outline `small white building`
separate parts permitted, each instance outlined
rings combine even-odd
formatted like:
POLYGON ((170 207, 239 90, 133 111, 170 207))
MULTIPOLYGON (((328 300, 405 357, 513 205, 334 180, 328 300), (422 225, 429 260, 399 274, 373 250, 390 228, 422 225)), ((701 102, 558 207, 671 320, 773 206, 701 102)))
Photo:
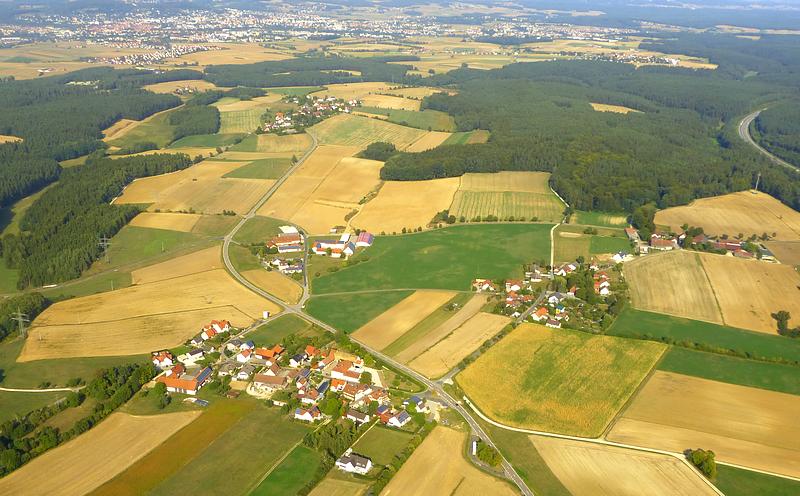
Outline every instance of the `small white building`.
POLYGON ((337 468, 348 473, 356 473, 362 475, 368 474, 372 467, 372 463, 370 459, 366 457, 353 453, 351 449, 348 449, 335 463, 337 468))

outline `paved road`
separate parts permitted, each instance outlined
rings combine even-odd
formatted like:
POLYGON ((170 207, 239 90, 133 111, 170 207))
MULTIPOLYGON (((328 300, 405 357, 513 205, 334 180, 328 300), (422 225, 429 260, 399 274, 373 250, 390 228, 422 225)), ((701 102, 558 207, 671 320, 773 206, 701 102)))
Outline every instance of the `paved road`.
POLYGON ((753 139, 750 133, 750 125, 758 116, 765 109, 761 109, 750 114, 743 118, 738 127, 738 133, 740 138, 755 148, 761 153, 777 164, 791 169, 796 171, 800 171, 800 168, 777 157, 761 146, 753 139))

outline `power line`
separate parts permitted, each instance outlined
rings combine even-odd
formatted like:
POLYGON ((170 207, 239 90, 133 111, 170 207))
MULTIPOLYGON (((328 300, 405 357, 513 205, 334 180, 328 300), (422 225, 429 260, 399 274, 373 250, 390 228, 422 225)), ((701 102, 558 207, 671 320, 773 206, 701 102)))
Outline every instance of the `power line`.
POLYGON ((30 322, 27 314, 22 313, 18 306, 17 311, 13 315, 12 320, 15 320, 18 324, 20 337, 21 336, 24 340, 27 336, 27 330, 25 324, 30 322))
POLYGON ((109 260, 109 251, 108 249, 112 244, 109 237, 104 236, 100 238, 100 240, 98 244, 102 249, 104 253, 105 257, 105 260, 108 264, 109 260))

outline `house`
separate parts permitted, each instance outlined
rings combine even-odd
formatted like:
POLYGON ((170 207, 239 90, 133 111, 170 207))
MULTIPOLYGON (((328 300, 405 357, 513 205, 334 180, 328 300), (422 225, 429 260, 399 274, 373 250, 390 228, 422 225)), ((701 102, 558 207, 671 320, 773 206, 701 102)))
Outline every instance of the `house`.
POLYGON ((631 227, 628 227, 624 229, 625 233, 629 240, 634 242, 637 243, 641 240, 639 234, 637 230, 631 227))
POLYGON ((263 374, 271 376, 278 376, 281 371, 281 368, 275 363, 272 364, 263 371, 263 374))
POLYGON ((523 282, 519 280, 507 280, 505 283, 505 291, 508 292, 515 292, 520 291, 523 287, 523 282))
POLYGON ((409 398, 403 401, 403 404, 406 408, 411 405, 414 405, 415 411, 422 413, 427 413, 428 409, 426 401, 417 395, 414 395, 409 398))
POLYGON ((555 271, 555 275, 565 277, 573 272, 577 269, 577 265, 572 263, 568 263, 561 266, 555 271))
POLYGON ((346 418, 350 420, 359 425, 369 422, 370 418, 369 414, 363 413, 357 410, 353 409, 349 409, 346 414, 346 418))
POLYGON ((200 335, 204 341, 207 340, 211 339, 218 334, 216 330, 210 325, 206 325, 202 330, 200 335))
POLYGON ((407 411, 403 410, 388 418, 390 419, 386 423, 387 426, 400 428, 407 424, 411 419, 411 417, 407 411))
POLYGON ((161 369, 171 367, 174 363, 173 355, 168 350, 162 350, 164 351, 152 352, 152 361, 155 366, 161 369))
POLYGON ((307 391, 301 390, 297 396, 301 403, 314 405, 315 404, 324 397, 315 389, 311 389, 307 391))
POLYGON ((240 349, 242 345, 242 341, 238 339, 231 339, 226 345, 226 349, 231 352, 236 351, 240 349))
POLYGON ((474 279, 472 283, 472 288, 477 292, 496 292, 497 290, 494 284, 490 280, 486 279, 474 279))
POLYGON ((284 349, 281 345, 275 345, 271 348, 264 348, 262 347, 254 349, 254 353, 257 358, 273 361, 279 357, 283 353, 284 349))
POLYGON ((667 237, 663 237, 657 234, 653 234, 650 239, 650 243, 649 244, 651 249, 662 251, 668 251, 673 250, 678 248, 677 240, 667 237))
POLYGON ((246 350, 244 349, 252 350, 255 348, 255 344, 252 340, 248 340, 250 341, 242 342, 239 348, 241 350, 246 350))
POLYGON ((218 321, 213 319, 210 324, 213 329, 218 333, 225 333, 229 332, 231 327, 229 322, 226 320, 218 321))
POLYGON ((567 292, 567 295, 574 298, 577 291, 577 287, 575 286, 573 286, 569 288, 567 292))
POLYGON ((182 365, 178 364, 157 378, 156 381, 164 383, 168 391, 191 395, 195 395, 200 388, 207 382, 212 373, 211 368, 206 367, 197 373, 187 373, 182 365))
POLYGON ((344 398, 354 402, 355 403, 359 403, 372 392, 372 386, 357 383, 347 382, 341 393, 344 398))
POLYGON ((321 354, 320 350, 315 347, 311 345, 307 345, 305 349, 304 350, 306 357, 310 359, 317 356, 320 356, 321 354))
POLYGON ((283 377, 271 376, 263 374, 256 374, 253 379, 253 387, 260 390, 269 392, 270 391, 274 391, 285 388, 288 383, 287 377, 283 377))
POLYGON ((531 314, 531 319, 537 322, 541 321, 543 319, 547 318, 549 314, 548 310, 544 307, 540 307, 540 308, 535 311, 535 312, 531 314))
POLYGON ((335 392, 342 392, 347 384, 349 384, 345 381, 340 379, 332 379, 331 382, 331 390, 335 392))
POLYGON ((313 423, 321 418, 321 413, 316 406, 309 409, 296 408, 294 415, 295 419, 299 420, 313 423))
POLYGON ((293 356, 292 356, 289 361, 289 365, 292 367, 298 367, 302 365, 305 361, 305 355, 303 354, 297 354, 293 356))
POLYGON ((234 362, 225 362, 220 365, 218 372, 218 376, 222 377, 227 376, 233 376, 235 372, 238 367, 238 364, 234 362))
POLYGON ((249 349, 242 349, 236 356, 236 361, 240 363, 245 363, 249 361, 253 355, 251 350, 249 349))
POLYGON ((200 334, 197 335, 191 339, 190 344, 194 345, 192 346, 197 346, 201 345, 204 341, 204 340, 200 334))
POLYGON ((267 247, 272 248, 277 248, 278 253, 286 253, 303 251, 304 238, 298 231, 293 233, 283 233, 274 237, 267 242, 267 247))
POLYGON ((333 241, 316 241, 312 247, 312 252, 318 255, 329 255, 333 258, 348 258, 355 253, 356 246, 353 242, 343 241, 341 237, 339 240, 333 241))
POLYGON ((320 360, 318 361, 317 368, 321 370, 322 370, 326 368, 335 361, 335 354, 333 351, 329 351, 329 353, 320 360))
POLYGON ((556 292, 548 296, 548 303, 553 304, 557 304, 564 300, 567 296, 562 293, 556 292))
POLYGON ((236 375, 236 380, 245 381, 249 380, 255 371, 255 367, 249 364, 243 366, 236 375))
POLYGON ((561 322, 557 320, 549 318, 546 322, 545 324, 547 327, 554 328, 561 328, 561 322))
POLYGON ((279 229, 282 233, 287 234, 295 234, 299 233, 298 229, 293 226, 285 225, 283 226, 279 226, 279 229))
POLYGON ((372 467, 372 463, 370 459, 354 453, 349 448, 335 463, 337 468, 348 473, 356 473, 362 475, 368 474, 372 467))
POLYGON ((374 241, 374 237, 370 232, 362 231, 357 237, 355 243, 356 247, 368 247, 372 245, 374 241))
POLYGON ((612 256, 612 260, 616 263, 620 263, 634 259, 631 255, 624 251, 621 251, 616 253, 612 256))
POLYGON ((340 379, 349 382, 359 382, 363 368, 351 361, 347 360, 340 360, 331 372, 331 379, 340 379))
POLYGON ((198 361, 204 359, 204 354, 203 349, 195 348, 182 355, 179 356, 178 359, 181 362, 189 364, 193 364, 198 361))
POLYGON ((385 389, 379 388, 371 388, 371 391, 363 399, 363 401, 371 402, 375 402, 381 405, 389 405, 391 402, 391 398, 389 394, 385 389))
POLYGON ((607 280, 605 281, 594 281, 594 291, 598 294, 602 296, 606 296, 610 294, 610 284, 607 280))

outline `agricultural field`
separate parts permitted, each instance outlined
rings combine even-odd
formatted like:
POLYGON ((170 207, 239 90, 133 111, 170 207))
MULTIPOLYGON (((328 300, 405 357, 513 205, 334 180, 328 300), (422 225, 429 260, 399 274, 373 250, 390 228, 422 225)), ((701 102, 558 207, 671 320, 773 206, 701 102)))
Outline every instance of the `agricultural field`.
POLYGON ((455 130, 455 123, 452 116, 444 112, 433 110, 399 110, 365 106, 358 109, 360 113, 370 114, 378 116, 383 116, 390 122, 419 129, 436 131, 451 132, 455 130))
POLYGON ((266 109, 266 106, 239 110, 229 110, 224 112, 220 111, 220 125, 219 134, 232 133, 247 133, 253 131, 264 122, 261 118, 266 109))
MULTIPOLYGON (((23 416, 36 409, 53 404, 65 398, 66 392, 43 392, 39 393, 0 391, 0 423, 19 417, 23 416)), ((0 482, 0 489, 2 486, 2 482, 0 482)))
POLYGON ((796 267, 800 266, 800 241, 770 241, 765 243, 767 247, 781 263, 796 267))
POLYGON ((289 154, 294 153, 299 156, 313 145, 313 139, 307 134, 281 135, 271 134, 254 135, 246 136, 241 142, 232 147, 228 153, 235 152, 240 152, 281 153, 289 154))
POLYGON ((312 328, 312 324, 304 319, 293 314, 287 314, 271 319, 251 332, 247 334, 248 338, 257 342, 266 341, 272 343, 280 342, 288 336, 296 334, 303 336, 310 336, 317 335, 320 331, 316 328, 312 328))
POLYGON ((410 367, 428 377, 435 378, 443 376, 465 358, 474 352, 486 341, 497 334, 507 325, 511 323, 511 319, 505 316, 481 312, 475 315, 461 325, 445 338, 409 362, 410 367))
POLYGON ((210 45, 221 48, 217 50, 203 51, 184 55, 179 57, 167 60, 166 65, 181 66, 196 63, 198 68, 201 69, 208 65, 231 64, 250 64, 260 62, 282 60, 294 57, 289 50, 278 50, 271 48, 266 48, 256 43, 222 43, 210 45))
POLYGON ((369 486, 365 483, 357 482, 354 480, 345 480, 336 478, 329 475, 318 484, 314 488, 309 494, 309 496, 360 496, 364 494, 369 486))
POLYGON ((238 168, 222 176, 224 178, 261 179, 269 179, 276 180, 283 176, 289 169, 292 166, 291 157, 275 157, 273 158, 267 157, 265 158, 258 158, 249 163, 238 168))
POLYGON ((353 83, 333 84, 327 85, 310 95, 316 97, 322 97, 331 96, 345 100, 356 99, 362 99, 369 95, 378 95, 386 93, 388 94, 393 86, 388 83, 380 82, 363 82, 359 83, 353 83))
POLYGON ((475 404, 490 417, 513 426, 590 437, 599 436, 647 375, 666 349, 665 345, 643 341, 632 341, 606 336, 598 336, 563 329, 555 331, 540 325, 522 324, 477 359, 455 377, 458 383, 475 404), (562 380, 568 374, 570 381, 562 380), (513 403, 508 398, 517 398, 513 403))
POLYGON ((162 213, 142 212, 129 222, 129 226, 136 227, 161 229, 185 232, 192 232, 198 221, 202 216, 198 214, 170 213, 162 213))
POLYGON ((272 237, 280 233, 280 227, 287 223, 282 220, 259 216, 256 216, 249 219, 237 232, 233 240, 239 243, 246 244, 266 243, 272 237))
POLYGON ((594 211, 576 211, 572 216, 570 222, 572 224, 596 226, 600 227, 619 228, 628 227, 627 214, 623 212, 613 213, 594 211))
POLYGON ((0 76, 12 76, 16 79, 33 79, 45 75, 62 75, 68 72, 89 67, 98 67, 90 62, 79 61, 81 57, 116 57, 121 55, 142 53, 147 50, 132 48, 121 48, 92 43, 71 42, 40 42, 23 44, 8 48, 0 49, 0 76), (50 71, 46 73, 42 73, 38 70, 46 67, 50 71))
POLYGON ((186 136, 175 141, 168 146, 168 150, 176 149, 209 148, 226 147, 235 144, 243 138, 243 133, 230 133, 226 134, 201 134, 186 136))
POLYGON ((401 452, 408 444, 413 434, 400 430, 384 427, 380 425, 375 425, 366 433, 361 437, 353 447, 354 452, 370 458, 374 464, 386 466, 392 462, 395 456, 401 452))
POLYGON ((374 349, 382 350, 399 338, 421 321, 452 299, 455 293, 448 291, 416 291, 409 296, 360 328, 351 335, 354 339, 374 349))
POLYGON ((317 294, 352 291, 407 288, 469 290, 472 280, 477 277, 492 279, 522 277, 522 264, 549 260, 549 224, 488 224, 484 225, 458 225, 442 229, 400 236, 378 236, 368 251, 369 260, 313 279, 312 289, 317 294), (460 260, 469 260, 469 263, 453 263, 460 260), (497 252, 504 253, 503 257, 496 257, 497 252))
POLYGON ((127 148, 142 142, 150 142, 155 143, 158 148, 166 148, 174 139, 173 127, 168 123, 169 113, 175 109, 168 109, 150 116, 140 121, 135 121, 129 122, 114 131, 113 135, 109 135, 107 128, 104 140, 111 147, 110 151, 114 151, 121 148, 127 148))
POLYGON ((245 271, 241 273, 246 279, 257 286, 287 303, 294 304, 298 302, 302 296, 303 292, 303 288, 299 283, 275 270, 271 271, 260 268, 245 271))
POLYGON ((5 494, 28 495, 32 496, 56 494, 81 496, 93 490, 123 471, 176 432, 197 418, 199 412, 183 412, 170 414, 147 416, 133 416, 121 413, 114 413, 94 428, 61 446, 47 452, 0 480, 0 492, 5 494), (47 473, 48 477, 42 477, 42 473, 47 473))
POLYGON ((656 371, 607 434, 609 440, 677 452, 692 446, 698 446, 715 451, 717 460, 796 477, 800 474, 800 429, 796 421, 796 412, 800 410, 800 396, 791 395, 713 381, 666 372, 656 371), (688 411, 703 412, 701 416, 683 414, 688 411))
POLYGON ((475 130, 473 131, 453 133, 450 137, 441 144, 446 145, 455 145, 468 144, 483 143, 487 142, 490 136, 489 131, 483 130, 475 130))
POLYGON ((296 494, 310 482, 321 465, 321 457, 319 453, 304 446, 296 446, 281 463, 272 468, 268 476, 249 494, 253 496, 264 496, 284 494, 296 494))
POLYGON ((749 496, 755 494, 760 494, 774 496, 791 496, 800 493, 800 482, 793 480, 762 474, 748 470, 722 465, 718 465, 715 486, 721 490, 726 496, 749 496))
POLYGON ((714 290, 703 268, 702 259, 699 253, 680 251, 649 255, 625 264, 624 274, 630 288, 630 295, 633 306, 638 309, 668 314, 676 316, 722 324, 723 320, 714 290))
POLYGON ((138 285, 156 282, 223 268, 221 247, 217 245, 155 264, 131 271, 132 283, 138 285))
POLYGON ((601 259, 609 259, 612 254, 622 251, 630 253, 632 251, 630 243, 625 235, 623 230, 607 228, 598 228, 598 235, 583 234, 584 228, 576 225, 562 224, 554 232, 555 262, 571 262, 581 256, 588 260, 594 257, 601 259))
POLYGON ((331 325, 337 329, 346 332, 353 332, 412 294, 413 291, 403 290, 393 291, 367 292, 326 296, 314 296, 308 300, 306 308, 309 314, 331 325))
POLYGON ((746 238, 753 234, 760 235, 765 232, 776 240, 787 241, 800 241, 800 213, 794 210, 767 194, 744 191, 720 196, 696 200, 685 206, 673 207, 656 212, 655 221, 657 225, 669 226, 673 231, 680 232, 680 226, 685 224, 702 227, 707 235, 718 235, 727 234, 732 237, 742 233, 746 238))
POLYGON ((175 92, 178 90, 191 89, 197 92, 213 90, 218 88, 211 82, 203 80, 181 80, 179 81, 170 81, 143 86, 143 89, 156 93, 163 93, 170 94, 175 92))
POLYGON ((410 145, 405 150, 406 152, 415 153, 426 151, 437 147, 445 142, 452 134, 448 132, 431 131, 410 145))
POLYGON ((600 112, 607 112, 621 114, 636 113, 640 113, 640 111, 628 107, 617 105, 606 104, 600 103, 590 103, 593 110, 600 112))
POLYGON ((439 426, 434 429, 401 468, 384 489, 382 495, 429 494, 467 495, 482 494, 487 495, 510 496, 517 493, 509 484, 478 469, 465 459, 464 452, 467 439, 466 433, 446 427, 439 426))
POLYGON ((574 496, 618 496, 627 495, 634 496, 643 494, 668 496, 681 495, 689 496, 700 495, 713 496, 717 494, 708 482, 683 461, 671 456, 592 444, 573 440, 531 436, 531 441, 546 462, 548 466, 574 496))
POLYGON ((423 181, 386 181, 377 196, 365 204, 357 215, 351 219, 351 226, 367 230, 375 233, 398 233, 404 229, 426 228, 437 212, 447 209, 451 204, 459 184, 459 178, 447 178, 423 181))
POLYGON ((315 135, 321 144, 344 145, 365 148, 370 144, 379 141, 395 143, 398 149, 404 149, 422 137, 425 131, 395 124, 378 119, 343 114, 339 114, 323 121, 309 128, 308 132, 315 135))
POLYGON ((503 220, 510 218, 529 221, 535 219, 544 222, 557 222, 561 219, 564 205, 548 187, 549 173, 533 172, 500 172, 498 173, 467 173, 460 178, 459 188, 450 207, 450 214, 468 221, 493 215, 503 220))

